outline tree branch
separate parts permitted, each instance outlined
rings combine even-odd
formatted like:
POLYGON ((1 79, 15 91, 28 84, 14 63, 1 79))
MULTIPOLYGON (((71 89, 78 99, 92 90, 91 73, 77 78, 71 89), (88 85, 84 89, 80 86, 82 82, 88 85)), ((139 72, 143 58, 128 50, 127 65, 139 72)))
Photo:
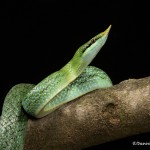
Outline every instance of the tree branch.
POLYGON ((57 110, 45 117, 41 119, 35 119, 31 118, 28 122, 28 130, 25 145, 25 150, 33 149, 40 150, 78 150, 110 141, 137 134, 142 133, 150 132, 150 76, 142 79, 131 79, 124 81, 119 84, 107 89, 100 89, 87 94, 63 106, 57 110))

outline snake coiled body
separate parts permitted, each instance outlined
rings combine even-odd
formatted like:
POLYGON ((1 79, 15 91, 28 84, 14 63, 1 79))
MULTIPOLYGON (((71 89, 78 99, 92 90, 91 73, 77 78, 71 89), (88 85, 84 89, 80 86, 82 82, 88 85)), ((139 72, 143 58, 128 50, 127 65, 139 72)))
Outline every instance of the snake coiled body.
POLYGON ((38 84, 37 85, 29 84, 19 84, 14 86, 7 94, 4 102, 2 114, 0 120, 0 150, 22 150, 24 146, 25 137, 27 128, 27 122, 28 118, 26 114, 27 113, 37 118, 40 118, 45 116, 51 112, 55 110, 64 104, 80 96, 96 89, 109 87, 112 86, 112 82, 106 73, 100 69, 92 66, 88 66, 97 54, 106 41, 110 28, 110 26, 107 30, 99 34, 86 43, 77 50, 74 56, 63 68, 56 72, 55 72, 47 77, 38 84))

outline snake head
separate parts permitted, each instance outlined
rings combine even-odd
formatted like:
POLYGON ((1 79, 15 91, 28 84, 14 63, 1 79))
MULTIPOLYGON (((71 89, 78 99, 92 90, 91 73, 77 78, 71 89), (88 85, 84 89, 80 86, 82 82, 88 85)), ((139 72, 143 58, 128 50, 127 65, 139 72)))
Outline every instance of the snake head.
POLYGON ((91 39, 83 45, 80 47, 79 48, 76 52, 74 56, 71 61, 72 65, 76 70, 80 73, 89 65, 98 53, 105 43, 107 39, 109 32, 111 28, 111 24, 104 32, 102 32, 91 39))

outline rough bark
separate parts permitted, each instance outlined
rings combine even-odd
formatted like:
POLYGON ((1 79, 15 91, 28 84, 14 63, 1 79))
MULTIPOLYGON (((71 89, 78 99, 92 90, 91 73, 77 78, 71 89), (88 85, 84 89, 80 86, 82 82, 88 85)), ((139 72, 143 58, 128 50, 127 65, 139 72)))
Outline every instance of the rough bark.
POLYGON ((25 146, 25 150, 29 150, 33 149, 40 150, 79 150, 95 145, 137 134, 142 133, 150 132, 150 76, 142 79, 130 79, 122 82, 110 88, 104 89, 100 89, 87 94, 63 106, 47 116, 41 119, 35 119, 31 118, 28 122, 28 129, 25 146))

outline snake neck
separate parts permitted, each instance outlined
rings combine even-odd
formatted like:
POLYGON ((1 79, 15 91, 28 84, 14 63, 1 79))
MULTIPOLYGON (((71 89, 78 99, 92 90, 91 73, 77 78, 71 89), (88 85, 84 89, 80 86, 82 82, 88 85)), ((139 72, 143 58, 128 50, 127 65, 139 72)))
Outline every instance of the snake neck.
POLYGON ((76 57, 73 57, 64 67, 59 70, 59 72, 61 72, 66 75, 67 79, 68 82, 69 80, 69 83, 76 79, 83 71, 87 66, 84 62, 76 57))

